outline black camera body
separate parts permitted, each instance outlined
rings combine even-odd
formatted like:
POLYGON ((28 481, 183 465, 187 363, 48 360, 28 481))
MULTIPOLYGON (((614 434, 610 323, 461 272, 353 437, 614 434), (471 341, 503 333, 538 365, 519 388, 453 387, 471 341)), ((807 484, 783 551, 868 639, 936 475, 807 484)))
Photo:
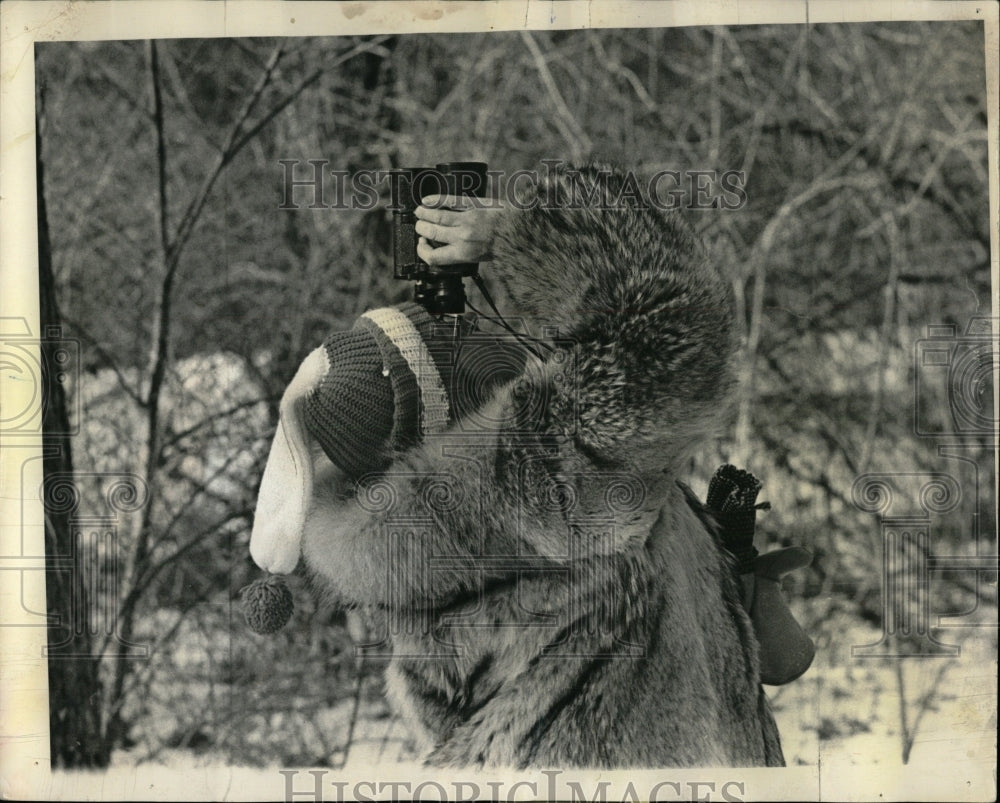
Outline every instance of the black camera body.
POLYGON ((480 162, 451 162, 439 164, 434 168, 422 167, 401 168, 390 172, 391 206, 393 213, 394 278, 415 282, 414 299, 434 315, 460 315, 464 313, 466 300, 463 279, 476 275, 479 263, 460 263, 441 266, 430 266, 417 256, 418 235, 415 230, 416 219, 414 212, 423 197, 434 194, 484 198, 487 191, 487 164, 480 162))

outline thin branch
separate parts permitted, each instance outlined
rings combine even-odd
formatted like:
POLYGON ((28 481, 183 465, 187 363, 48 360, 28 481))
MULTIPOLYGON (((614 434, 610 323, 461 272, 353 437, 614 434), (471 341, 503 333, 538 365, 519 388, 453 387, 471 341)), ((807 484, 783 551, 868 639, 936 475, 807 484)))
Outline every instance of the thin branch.
POLYGON ((897 686, 900 726, 900 736, 902 744, 902 761, 904 765, 908 763, 913 740, 908 721, 907 712, 906 692, 904 678, 903 660, 895 659, 895 675, 897 686))
POLYGON ((719 76, 721 70, 722 40, 717 29, 713 29, 711 35, 712 39, 711 52, 711 73, 709 99, 710 115, 709 156, 709 164, 713 167, 718 165, 721 143, 721 127, 722 111, 718 88, 720 83, 719 76))
MULTIPOLYGON (((219 147, 209 139, 208 133, 209 129, 193 104, 185 86, 183 78, 172 53, 168 50, 164 50, 162 54, 163 71, 169 82, 174 96, 179 104, 184 110, 192 122, 193 126, 188 126, 186 130, 195 130, 208 146, 217 151, 219 147)), ((239 40, 229 40, 235 42, 239 40)))
POLYGON ((134 96, 129 88, 115 75, 111 71, 102 59, 91 59, 90 64, 116 92, 119 96, 129 104, 133 110, 138 112, 145 122, 149 122, 150 114, 150 109, 144 105, 142 101, 134 96))
POLYGON ((148 40, 146 44, 152 107, 151 115, 156 143, 159 204, 157 210, 163 272, 160 290, 158 315, 154 323, 154 347, 150 358, 151 366, 149 385, 145 398, 146 420, 145 470, 144 477, 151 498, 143 510, 135 542, 126 572, 127 593, 118 611, 121 631, 121 641, 116 652, 112 690, 110 701, 112 709, 107 719, 107 737, 113 745, 123 736, 124 724, 121 720, 120 707, 124 686, 129 670, 126 658, 134 624, 135 603, 142 592, 136 582, 147 558, 155 496, 156 472, 159 461, 159 399, 168 359, 172 292, 178 261, 171 258, 172 247, 169 238, 167 212, 167 160, 156 41, 148 40))
MULTIPOLYGON (((922 177, 910 198, 905 202, 887 210, 875 220, 858 232, 857 237, 862 238, 870 237, 881 228, 887 226, 894 220, 899 221, 904 219, 912 213, 939 174, 945 161, 952 151, 958 149, 968 142, 986 138, 986 132, 980 129, 970 131, 964 130, 949 138, 938 151, 936 157, 922 177)), ((969 115, 968 123, 974 117, 974 112, 969 115)))
MULTIPOLYGON (((165 376, 169 352, 170 319, 173 287, 180 256, 216 180, 227 163, 241 146, 235 145, 240 131, 270 80, 283 51, 283 43, 279 42, 228 134, 223 149, 198 192, 186 209, 172 242, 167 232, 165 186, 161 187, 160 224, 164 276, 161 284, 159 312, 156 322, 155 350, 151 358, 152 366, 148 391, 145 400, 147 410, 146 483, 153 489, 155 471, 160 459, 159 428, 159 395, 165 376)), ((144 509, 129 573, 129 590, 120 609, 124 624, 130 619, 138 594, 134 595, 134 581, 142 569, 148 550, 153 504, 149 503, 144 509)), ((161 97, 157 88, 159 83, 155 43, 150 41, 147 46, 153 90, 153 119, 156 123, 160 183, 166 183, 166 164, 161 97)))
POLYGON ((893 220, 889 226, 888 250, 889 272, 883 292, 883 318, 879 341, 879 349, 876 370, 876 385, 869 414, 867 429, 862 447, 862 453, 859 460, 858 473, 862 474, 866 472, 872 457, 884 399, 886 373, 889 355, 889 346, 896 314, 896 303, 898 290, 900 258, 898 254, 899 242, 898 226, 893 220))
POLYGON ((750 420, 754 394, 755 365, 763 324, 763 307, 768 258, 780 231, 795 212, 822 194, 843 189, 870 190, 873 178, 869 173, 828 178, 818 177, 804 190, 784 203, 768 222, 753 248, 748 261, 754 282, 748 329, 740 366, 741 397, 736 427, 734 460, 747 462, 750 437, 750 420))
MULTIPOLYGON (((841 438, 839 433, 843 430, 842 422, 836 422, 823 410, 817 406, 812 406, 809 414, 822 425, 817 428, 817 434, 826 442, 828 446, 840 453, 850 473, 856 477, 860 472, 848 444, 841 438)), ((764 354, 763 358, 770 369, 774 371, 782 381, 786 387, 793 387, 798 380, 788 375, 777 358, 770 354, 764 354)))
MULTIPOLYGON (((230 455, 222 465, 211 474, 205 481, 200 484, 172 515, 169 522, 163 528, 158 543, 162 543, 165 539, 169 537, 180 520, 201 497, 207 497, 223 504, 229 504, 232 500, 216 495, 208 490, 208 486, 215 480, 224 475, 234 462, 246 452, 238 451, 230 455)), ((189 477, 183 476, 187 481, 194 483, 189 477)))
POLYGON ((574 161, 578 161, 585 153, 591 151, 592 143, 567 106, 546 63, 545 57, 530 31, 521 30, 521 36, 533 58, 534 64, 545 89, 557 111, 554 121, 572 151, 574 161))
POLYGON ((165 255, 169 253, 169 227, 166 164, 166 150, 158 50, 154 40, 148 40, 149 74, 150 91, 152 98, 152 121, 156 136, 156 148, 158 201, 159 205, 158 214, 159 231, 162 253, 165 255))
MULTIPOLYGON (((242 510, 228 514, 223 518, 197 533, 175 551, 157 561, 156 563, 148 564, 140 577, 141 582, 130 588, 129 592, 122 601, 121 610, 125 610, 126 604, 130 610, 134 608, 139 599, 147 590, 152 580, 171 564, 178 560, 210 536, 217 532, 220 528, 249 514, 249 510, 242 510)), ((112 632, 106 636, 100 652, 105 653, 116 633, 112 632)))
MULTIPOLYGON (((920 697, 919 707, 908 736, 908 740, 904 745, 904 763, 906 763, 912 750, 920 724, 928 710, 945 675, 952 666, 952 661, 944 661, 938 668, 927 692, 920 697)), ((897 662, 902 665, 902 659, 897 662)))
POLYGON ((588 33, 588 39, 598 58, 599 62, 603 64, 613 73, 625 79, 630 85, 637 98, 647 110, 654 112, 659 108, 636 74, 608 54, 595 31, 591 30, 588 33))
POLYGON ((210 415, 193 425, 172 435, 169 439, 164 441, 162 445, 164 449, 175 445, 182 440, 194 434, 206 426, 220 419, 229 417, 243 410, 262 404, 267 404, 271 400, 267 398, 258 398, 244 401, 210 415))
POLYGON ((769 456, 773 459, 776 467, 785 471, 795 479, 821 489, 840 502, 849 510, 856 509, 854 504, 848 495, 836 484, 832 483, 825 471, 818 476, 813 476, 794 466, 788 456, 787 443, 776 437, 771 437, 767 435, 766 431, 762 430, 758 435, 768 451, 769 456))
POLYGON ((201 187, 186 209, 174 240, 169 262, 175 265, 190 236, 215 183, 225 167, 267 125, 308 87, 319 79, 324 73, 361 53, 377 50, 380 43, 391 36, 385 35, 352 48, 329 64, 319 68, 293 88, 284 98, 263 115, 261 119, 244 133, 240 133, 246 121, 272 77, 283 52, 284 42, 279 43, 271 55, 247 102, 244 106, 231 129, 215 162, 209 170, 201 187))
POLYGON ((363 43, 342 54, 330 63, 319 68, 293 88, 293 90, 263 116, 260 121, 256 124, 232 146, 233 156, 251 140, 278 114, 282 111, 306 89, 325 73, 362 53, 374 52, 385 54, 389 51, 379 46, 384 40, 391 39, 391 35, 384 35, 376 38, 371 41, 363 43))
MULTIPOLYGON (((748 179, 754 167, 760 142, 765 129, 766 121, 773 116, 779 100, 781 91, 788 83, 794 66, 799 58, 805 43, 805 31, 797 40, 796 45, 786 57, 782 70, 783 81, 772 85, 765 101, 754 110, 749 141, 745 148, 741 171, 744 175, 744 180, 748 179)), ((727 37, 739 48, 728 29, 723 29, 727 37)), ((749 87, 752 76, 744 66, 746 80, 749 87)))
MULTIPOLYGON (((437 126, 449 110, 457 101, 466 100, 468 96, 469 87, 475 79, 492 68, 495 69, 495 62, 502 57, 506 50, 502 45, 486 51, 480 55, 470 70, 458 70, 459 79, 451 89, 427 114, 427 125, 432 128, 437 126)), ((373 101, 371 108, 377 108, 379 104, 373 101)))
POLYGON ((355 683, 352 698, 352 706, 343 748, 343 754, 336 769, 342 769, 346 766, 354 737, 364 682, 365 659, 364 655, 358 655, 355 662, 355 683))
MULTIPOLYGON (((119 713, 124 705, 128 695, 132 693, 139 684, 149 679, 156 669, 154 660, 145 661, 146 671, 141 675, 136 672, 130 675, 127 686, 123 686, 120 697, 113 701, 108 714, 114 716, 119 713)), ((186 617, 200 602, 192 601, 179 610, 177 619, 163 635, 158 638, 150 648, 149 658, 152 659, 157 649, 166 644, 175 636, 177 631, 184 622, 186 617)), ((109 645, 113 634, 105 638, 101 651, 103 653, 109 645)))
POLYGON ((181 219, 168 256, 168 270, 176 264, 206 201, 221 171, 232 158, 238 149, 233 147, 241 130, 269 82, 283 53, 284 39, 275 48, 251 93, 230 129, 214 164, 209 170, 199 190, 189 203, 181 219))
POLYGON ((129 398, 140 407, 144 405, 144 400, 137 389, 132 387, 110 354, 103 346, 83 325, 73 318, 63 315, 63 319, 69 326, 71 331, 79 334, 102 360, 104 365, 112 371, 119 385, 129 398))

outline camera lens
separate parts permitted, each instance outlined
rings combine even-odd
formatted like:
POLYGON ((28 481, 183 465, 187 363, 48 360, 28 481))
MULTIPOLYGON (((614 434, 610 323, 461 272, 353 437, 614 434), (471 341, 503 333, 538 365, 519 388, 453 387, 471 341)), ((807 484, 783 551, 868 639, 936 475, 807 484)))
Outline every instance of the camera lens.
POLYGON ((460 275, 448 275, 437 278, 435 290, 433 297, 430 301, 431 305, 427 310, 433 314, 462 314, 465 309, 465 289, 460 275))
POLYGON ((464 197, 485 197, 487 192, 487 164, 480 162, 449 162, 436 165, 436 169, 442 174, 448 186, 448 194, 464 197))

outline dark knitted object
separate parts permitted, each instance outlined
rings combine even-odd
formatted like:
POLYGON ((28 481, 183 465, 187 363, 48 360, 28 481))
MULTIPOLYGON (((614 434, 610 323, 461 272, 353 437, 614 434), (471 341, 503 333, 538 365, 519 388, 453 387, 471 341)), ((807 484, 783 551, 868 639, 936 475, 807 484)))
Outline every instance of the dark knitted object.
POLYGON ((271 634, 281 629, 289 620, 294 609, 292 593, 279 575, 270 575, 264 578, 259 578, 243 588, 240 592, 245 621, 252 630, 259 634, 271 634))
MULTIPOLYGON (((305 425, 330 459, 353 478, 386 469, 396 453, 414 445, 422 435, 419 424, 422 406, 417 380, 397 345, 371 320, 361 316, 350 331, 331 334, 323 343, 331 367, 317 389, 307 397, 304 410, 305 425)), ((408 318, 426 343, 443 340, 436 323, 423 307, 413 303, 405 303, 396 308, 408 318)), ((436 358, 439 349, 429 349, 445 387, 449 385, 450 367, 436 358)))
POLYGON ((356 481, 366 474, 385 471, 398 454, 418 444, 426 433, 436 431, 481 407, 497 384, 514 379, 523 370, 523 350, 493 336, 477 333, 468 319, 461 319, 455 324, 437 321, 420 305, 410 302, 391 309, 405 316, 408 324, 385 314, 389 310, 377 310, 360 317, 350 331, 331 334, 323 343, 330 369, 304 403, 304 426, 330 459, 356 481), (411 361, 418 346, 429 359, 423 376, 418 378, 402 349, 409 348, 411 361), (444 394, 435 399, 424 395, 429 388, 437 388, 444 394))
POLYGON ((329 457, 349 475, 358 476, 380 467, 388 461, 387 449, 396 421, 393 386, 388 375, 383 373, 383 361, 374 337, 367 329, 333 333, 323 342, 330 368, 320 385, 306 399, 304 407, 304 421, 307 428, 329 457))
POLYGON ((719 468, 710 482, 705 506, 714 516, 720 527, 720 535, 724 545, 738 560, 740 574, 753 572, 753 562, 759 553, 753 544, 756 510, 771 508, 769 503, 754 504, 763 484, 751 473, 728 464, 719 468))

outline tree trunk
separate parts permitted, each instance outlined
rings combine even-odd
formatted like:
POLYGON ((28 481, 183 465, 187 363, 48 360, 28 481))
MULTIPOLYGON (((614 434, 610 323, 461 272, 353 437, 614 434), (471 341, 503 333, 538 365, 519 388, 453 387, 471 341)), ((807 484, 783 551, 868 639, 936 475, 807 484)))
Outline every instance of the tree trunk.
MULTIPOLYGON (((90 612, 81 543, 74 532, 71 521, 72 511, 65 505, 46 504, 45 527, 47 612, 51 618, 48 630, 48 665, 50 736, 50 759, 53 767, 103 767, 108 765, 109 754, 101 729, 101 711, 102 688, 98 674, 99 656, 94 653, 91 637, 90 612)), ((46 488, 55 478, 72 474, 70 430, 66 396, 58 375, 56 359, 60 338, 56 333, 62 322, 56 300, 44 191, 41 129, 43 120, 40 115, 36 117, 38 246, 43 408, 44 475, 46 488)))

